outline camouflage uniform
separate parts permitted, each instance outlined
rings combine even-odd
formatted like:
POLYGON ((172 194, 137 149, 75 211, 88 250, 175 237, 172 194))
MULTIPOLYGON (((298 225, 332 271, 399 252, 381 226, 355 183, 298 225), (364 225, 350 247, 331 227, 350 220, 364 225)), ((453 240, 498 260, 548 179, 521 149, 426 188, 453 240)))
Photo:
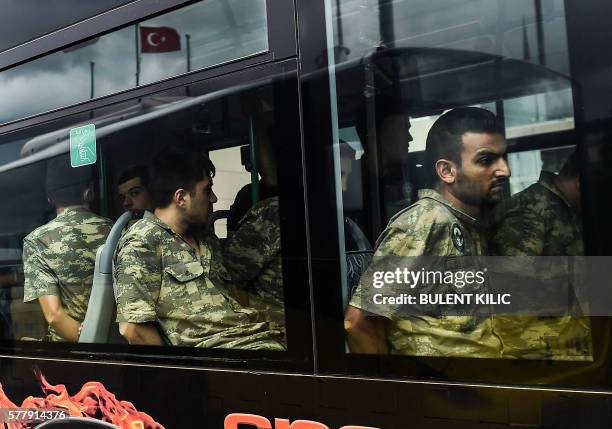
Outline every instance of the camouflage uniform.
MULTIPOLYGON (((494 254, 505 256, 579 256, 584 254, 581 221, 565 197, 554 183, 555 174, 542 171, 539 181, 513 197, 508 204, 501 207, 501 219, 493 230, 491 247, 494 254)), ((499 329, 504 341, 504 355, 510 357, 562 360, 592 360, 592 348, 589 318, 566 315, 561 317, 538 317, 534 316, 498 317, 499 329)), ((570 273, 566 265, 561 264, 557 257, 543 274, 538 261, 538 278, 553 287, 561 281, 567 280, 570 273)), ((516 269, 521 276, 530 272, 530 268, 524 264, 516 269)))
POLYGON ((231 233, 224 246, 224 264, 229 271, 233 281, 241 288, 247 290, 248 294, 249 305, 269 315, 275 329, 285 332, 285 324, 282 271, 280 247, 279 206, 277 197, 272 197, 261 201, 249 210, 239 222, 236 231, 231 233))
MULTIPOLYGON (((96 251, 104 243, 113 223, 110 220, 99 216, 81 206, 71 206, 65 208, 55 219, 31 232, 24 240, 23 258, 24 262, 24 302, 32 301, 47 295, 59 296, 65 311, 72 318, 79 322, 84 320, 90 295, 93 279, 96 251)), ((49 326, 48 339, 54 341, 65 341, 49 326)))
POLYGON ((199 244, 199 254, 168 226, 151 213, 146 211, 143 219, 135 223, 121 239, 115 257, 115 268, 114 272, 117 289, 117 321, 137 323, 157 322, 162 334, 171 345, 182 346, 278 350, 284 349, 279 342, 280 332, 272 330, 264 314, 254 309, 241 306, 234 298, 227 282, 229 278, 220 258, 219 244, 216 237, 200 235, 196 237, 199 244))
POLYGON ((565 197, 554 183, 555 173, 542 172, 539 181, 516 195, 512 198, 509 205, 499 206, 503 213, 501 222, 496 228, 491 249, 495 254, 513 256, 579 256, 584 254, 581 221, 565 197))
MULTIPOLYGON (((368 306, 362 304, 365 289, 372 287, 369 280, 373 272, 385 267, 385 257, 402 257, 439 256, 442 264, 453 269, 471 269, 475 258, 469 257, 485 254, 486 242, 475 219, 454 207, 437 192, 430 189, 424 189, 419 192, 420 199, 414 204, 395 215, 379 239, 373 261, 364 275, 349 305, 364 309, 368 306)), ((387 338, 391 348, 391 353, 408 355, 429 356, 499 357, 501 352, 501 343, 494 330, 491 315, 430 315, 416 316, 392 314, 385 317, 387 338)), ((423 267, 418 258, 406 258, 412 270, 419 270, 423 267)))

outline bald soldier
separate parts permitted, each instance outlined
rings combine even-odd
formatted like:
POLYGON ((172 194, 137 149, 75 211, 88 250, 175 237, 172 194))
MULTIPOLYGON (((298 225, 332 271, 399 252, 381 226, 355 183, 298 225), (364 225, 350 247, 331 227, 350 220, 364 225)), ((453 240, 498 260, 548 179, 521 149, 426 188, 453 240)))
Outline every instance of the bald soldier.
POLYGON ((469 107, 454 109, 444 114, 435 122, 428 135, 426 145, 427 164, 431 169, 433 189, 421 189, 417 202, 394 216, 379 238, 373 261, 363 276, 345 314, 345 324, 348 342, 353 353, 387 353, 424 356, 500 357, 502 344, 495 332, 491 315, 444 315, 440 308, 433 314, 412 315, 380 311, 386 314, 375 314, 364 309, 371 308, 364 300, 368 295, 367 289, 372 287, 371 279, 374 272, 387 269, 390 261, 400 261, 414 271, 431 268, 427 257, 437 257, 447 267, 461 268, 473 259, 468 257, 486 254, 486 241, 479 224, 484 206, 498 201, 504 184, 511 172, 505 159, 506 146, 502 128, 493 113, 482 109, 469 107))
POLYGON ((272 329, 266 315, 252 308, 240 305, 235 299, 229 276, 223 265, 218 240, 214 235, 202 233, 213 204, 217 199, 212 189, 213 164, 200 153, 177 147, 169 147, 158 154, 153 161, 149 188, 154 208, 154 213, 148 212, 127 231, 120 241, 116 252, 114 273, 117 289, 117 320, 120 324, 120 331, 130 344, 159 345, 166 343, 177 346, 279 350, 284 349, 279 342, 280 332, 272 329))
POLYGON ((104 243, 113 223, 110 220, 99 216, 90 211, 90 204, 93 199, 93 185, 92 168, 86 167, 71 168, 69 156, 63 156, 50 160, 47 164, 46 186, 49 201, 54 205, 57 216, 53 220, 30 233, 24 240, 23 256, 24 264, 24 302, 38 300, 45 318, 49 326, 46 339, 53 341, 78 341, 80 326, 85 317, 93 280, 95 260, 97 249, 104 243))
MULTIPOLYGON (((502 207, 503 214, 492 235, 491 252, 496 255, 525 257, 530 256, 584 256, 582 226, 580 215, 580 184, 577 154, 573 152, 568 158, 558 174, 542 171, 539 181, 513 196, 510 202, 502 207)), ((538 359, 569 360, 592 360, 592 348, 588 318, 577 316, 576 302, 567 302, 572 314, 556 317, 539 317, 524 315, 519 318, 504 317, 505 356, 538 359)), ((548 261, 541 257, 537 272, 539 280, 545 282, 546 290, 554 290, 558 284, 559 294, 567 294, 565 287, 571 274, 565 261, 550 258, 551 267, 543 273, 541 264, 548 261)), ((517 276, 525 275, 528 270, 526 259, 521 258, 522 266, 515 269, 517 276)))

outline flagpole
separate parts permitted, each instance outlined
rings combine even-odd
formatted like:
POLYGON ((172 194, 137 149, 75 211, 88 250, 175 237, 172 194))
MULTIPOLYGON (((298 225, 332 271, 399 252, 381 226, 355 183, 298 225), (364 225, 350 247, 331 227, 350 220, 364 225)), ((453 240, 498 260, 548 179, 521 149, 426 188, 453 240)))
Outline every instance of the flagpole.
POLYGON ((187 65, 187 72, 190 72, 191 70, 191 59, 190 38, 191 38, 190 34, 185 34, 186 41, 186 45, 187 65))
POLYGON ((140 63, 139 52, 139 39, 138 35, 139 31, 139 27, 138 24, 135 24, 135 44, 136 66, 136 72, 135 76, 136 80, 136 87, 139 86, 140 63))

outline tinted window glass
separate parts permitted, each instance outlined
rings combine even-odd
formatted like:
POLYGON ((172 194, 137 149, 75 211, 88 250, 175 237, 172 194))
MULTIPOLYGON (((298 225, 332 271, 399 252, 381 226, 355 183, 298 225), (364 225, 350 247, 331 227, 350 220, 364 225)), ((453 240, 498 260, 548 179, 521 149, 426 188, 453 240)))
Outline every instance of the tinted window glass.
POLYGON ((152 328, 154 341, 133 338, 129 330, 124 332, 130 343, 202 348, 225 348, 245 350, 286 351, 288 346, 282 253, 285 238, 281 234, 284 210, 283 193, 294 192, 295 168, 282 167, 279 161, 291 151, 286 142, 298 141, 296 83, 285 73, 282 78, 271 77, 265 84, 236 86, 214 96, 197 84, 150 96, 91 113, 85 121, 42 126, 4 137, 7 148, 14 142, 23 148, 19 159, 0 167, 3 192, 16 196, 15 204, 4 205, 1 211, 0 249, 3 298, 1 310, 3 339, 126 344, 114 319, 124 324, 152 328), (96 126, 97 161, 93 166, 73 168, 68 154, 70 129, 90 122, 96 126), (128 222, 114 257, 114 276, 93 275, 97 249, 105 242, 113 225, 128 210, 134 211, 134 219, 128 222), (189 228, 178 231, 174 222, 163 214, 173 199, 174 192, 163 187, 177 179, 177 190, 190 201, 185 213, 189 228), (113 279, 117 289, 116 300, 90 299, 100 285, 112 292, 113 279), (192 177, 175 179, 186 171, 193 157, 204 160, 192 177), (100 323, 110 323, 110 333, 101 337, 91 330, 100 323), (178 150, 181 166, 163 163, 174 155, 158 156, 178 150), (57 307, 62 308, 61 320, 57 318, 57 307), (156 231, 152 236, 144 230, 151 228, 156 231), (146 255, 143 245, 151 247, 146 255))
POLYGON ((75 0, 48 1, 43 3, 32 1, 9 0, 3 3, 3 24, 0 30, 0 51, 4 50, 57 30, 116 7, 129 3, 129 0, 108 0, 101 2, 86 2, 75 0), (36 25, 23 25, 23 16, 36 16, 36 25))
POLYGON ((0 103, 0 122, 9 121, 106 95, 195 70, 209 67, 266 51, 268 47, 266 21, 265 0, 260 0, 247 3, 215 0, 203 1, 91 40, 81 44, 0 73, 0 78, 5 96, 0 103), (31 103, 34 98, 40 101, 31 103))
MULTIPOLYGON (((418 357, 429 366, 429 357, 491 358, 552 361, 562 373, 564 361, 591 362, 595 356, 591 322, 580 310, 590 300, 580 301, 579 281, 568 288, 567 283, 575 271, 543 269, 530 277, 530 263, 558 264, 558 260, 538 259, 520 263, 522 257, 581 257, 585 256, 580 189, 580 149, 575 134, 574 99, 576 91, 570 75, 564 2, 419 1, 372 2, 356 0, 327 3, 333 15, 334 77, 331 81, 337 107, 338 140, 334 147, 343 277, 343 293, 349 349, 354 353, 389 354, 418 357), (479 275, 494 265, 517 284, 530 281, 551 292, 546 299, 530 296, 529 302, 551 302, 553 296, 570 299, 544 318, 527 304, 508 313, 491 310, 500 303, 486 303, 485 308, 462 297, 503 285, 496 272, 483 277, 483 290, 466 288, 463 274, 479 275), (430 275, 425 282, 396 272, 430 275)), ((538 289, 515 291, 515 299, 538 289)), ((442 368, 433 362, 433 373, 442 368)))

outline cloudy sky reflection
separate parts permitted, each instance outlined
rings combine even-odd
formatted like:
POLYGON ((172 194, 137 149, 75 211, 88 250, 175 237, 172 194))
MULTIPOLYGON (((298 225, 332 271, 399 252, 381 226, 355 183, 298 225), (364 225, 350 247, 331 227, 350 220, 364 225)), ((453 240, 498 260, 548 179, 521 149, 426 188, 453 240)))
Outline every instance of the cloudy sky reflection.
MULTIPOLYGON (((91 93, 91 74, 90 62, 94 62, 94 98, 135 87, 136 83, 136 59, 135 26, 130 26, 101 37, 94 42, 76 49, 58 52, 0 73, 0 84, 2 96, 0 100, 0 123, 33 115, 90 99, 91 93)), ((204 68, 267 50, 268 46, 265 0, 206 0, 151 20, 140 22, 141 26, 159 27, 164 26, 176 29, 181 37, 181 50, 162 53, 140 54, 141 69, 139 79, 141 85, 187 72, 186 33, 191 35, 191 71, 204 68)))

